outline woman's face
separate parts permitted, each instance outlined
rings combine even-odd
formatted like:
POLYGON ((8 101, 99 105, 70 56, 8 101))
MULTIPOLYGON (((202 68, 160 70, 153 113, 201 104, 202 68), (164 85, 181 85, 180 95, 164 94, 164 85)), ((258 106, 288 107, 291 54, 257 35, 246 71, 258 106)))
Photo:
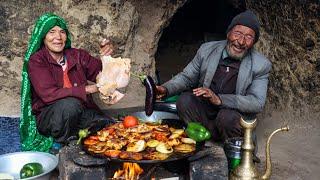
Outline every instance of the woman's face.
POLYGON ((58 26, 56 26, 49 30, 49 31, 46 35, 44 40, 44 44, 47 49, 51 52, 55 53, 59 53, 63 52, 63 48, 64 49, 67 37, 65 30, 64 30, 58 26))

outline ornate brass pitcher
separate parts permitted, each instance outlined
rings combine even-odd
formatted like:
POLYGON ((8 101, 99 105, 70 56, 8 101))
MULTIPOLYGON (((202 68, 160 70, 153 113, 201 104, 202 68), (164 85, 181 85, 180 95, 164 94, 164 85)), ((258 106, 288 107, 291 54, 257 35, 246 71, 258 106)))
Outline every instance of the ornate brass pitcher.
POLYGON ((231 173, 229 177, 230 180, 252 180, 265 179, 269 179, 271 174, 271 168, 270 147, 270 141, 273 135, 281 131, 288 131, 289 127, 288 126, 280 128, 271 133, 269 137, 268 138, 266 145, 266 159, 265 172, 263 175, 259 175, 259 174, 253 162, 253 153, 254 147, 252 139, 252 132, 256 126, 257 125, 257 121, 256 119, 248 121, 246 121, 241 118, 240 123, 241 125, 244 129, 244 142, 241 148, 242 150, 241 161, 239 166, 234 169, 231 173))

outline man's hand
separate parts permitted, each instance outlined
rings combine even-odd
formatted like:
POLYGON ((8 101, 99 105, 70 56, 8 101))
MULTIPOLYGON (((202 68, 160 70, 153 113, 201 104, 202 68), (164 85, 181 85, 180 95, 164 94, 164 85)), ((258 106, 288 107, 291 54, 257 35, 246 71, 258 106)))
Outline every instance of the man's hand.
POLYGON ((97 88, 96 84, 92 84, 94 85, 87 85, 85 86, 85 90, 86 94, 90 94, 98 92, 98 88, 97 88))
POLYGON ((210 89, 202 87, 194 89, 193 90, 193 94, 197 96, 197 97, 201 96, 209 100, 212 104, 217 105, 221 105, 221 101, 219 97, 210 89))
POLYGON ((163 98, 165 96, 166 96, 167 93, 167 89, 165 87, 161 86, 156 86, 156 96, 157 94, 156 98, 159 100, 163 98))
POLYGON ((113 45, 109 39, 103 39, 103 40, 100 44, 100 56, 107 56, 112 54, 114 49, 113 45))

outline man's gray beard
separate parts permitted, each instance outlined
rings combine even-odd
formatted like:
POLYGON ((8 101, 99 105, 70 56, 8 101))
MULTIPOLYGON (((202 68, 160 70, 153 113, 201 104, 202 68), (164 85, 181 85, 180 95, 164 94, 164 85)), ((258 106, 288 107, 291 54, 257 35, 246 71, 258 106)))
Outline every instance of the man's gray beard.
POLYGON ((248 48, 245 52, 241 53, 243 54, 238 56, 233 54, 232 54, 229 49, 230 49, 230 44, 228 41, 226 50, 229 57, 236 60, 240 60, 244 59, 242 58, 246 56, 249 50, 248 48))

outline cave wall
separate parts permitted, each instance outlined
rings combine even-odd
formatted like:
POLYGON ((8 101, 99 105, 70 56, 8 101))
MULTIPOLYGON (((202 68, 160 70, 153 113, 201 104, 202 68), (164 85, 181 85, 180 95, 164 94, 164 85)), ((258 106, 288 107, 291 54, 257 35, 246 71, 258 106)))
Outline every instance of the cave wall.
POLYGON ((260 40, 256 45, 257 49, 267 56, 272 61, 273 67, 270 76, 267 104, 264 113, 261 114, 262 120, 258 128, 263 131, 262 129, 269 128, 273 129, 285 124, 289 124, 293 130, 305 130, 320 127, 320 54, 320 2, 317 0, 310 0, 298 1, 294 0, 282 1, 267 1, 259 0, 257 1, 247 1, 247 7, 257 13, 262 24, 262 31, 260 40))
POLYGON ((267 56, 273 62, 273 68, 270 79, 269 97, 269 102, 279 107, 298 107, 302 104, 308 103, 315 106, 315 109, 320 109, 320 1, 299 1, 289 0, 287 1, 256 1, 248 2, 248 6, 257 12, 262 23, 263 31, 260 43, 257 44, 257 48, 267 56))
MULTIPOLYGON (((98 41, 105 37, 110 37, 116 46, 115 56, 130 57, 132 60, 132 71, 143 72, 154 76, 155 62, 154 57, 157 50, 157 45, 163 29, 170 23, 170 19, 179 7, 184 6, 185 0, 161 0, 157 1, 139 0, 47 0, 37 1, 29 0, 19 1, 5 0, 0 2, 0 104, 0 114, 5 115, 19 115, 20 111, 19 107, 20 97, 21 70, 23 59, 34 21, 43 13, 50 11, 62 16, 68 21, 70 30, 72 34, 72 46, 85 49, 95 56, 98 56, 98 41)), ((285 111, 289 109, 301 116, 303 107, 311 112, 319 113, 320 105, 320 8, 319 1, 315 0, 293 1, 295 0, 281 1, 246 0, 246 7, 256 12, 262 24, 260 40, 256 45, 257 49, 267 56, 273 62, 273 69, 270 76, 270 83, 266 110, 261 116, 265 117, 274 111, 285 111)), ((95 101, 104 109, 111 108, 143 106, 145 90, 139 80, 132 78, 126 90, 126 97, 114 106, 107 106, 102 104, 97 96, 95 101)), ((241 0, 229 0, 237 6, 241 0)))

